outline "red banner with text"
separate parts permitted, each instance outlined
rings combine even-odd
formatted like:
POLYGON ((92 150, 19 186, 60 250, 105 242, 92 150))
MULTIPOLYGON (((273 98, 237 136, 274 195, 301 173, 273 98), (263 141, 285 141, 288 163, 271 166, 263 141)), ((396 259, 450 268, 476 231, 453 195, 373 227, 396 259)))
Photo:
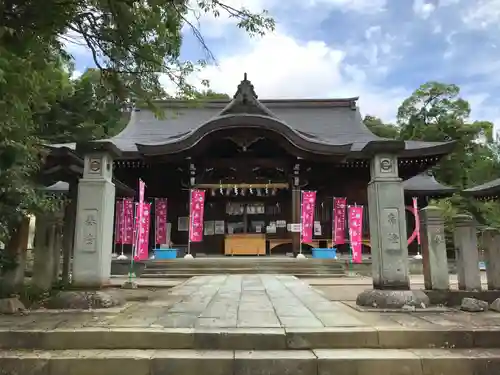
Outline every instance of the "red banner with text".
POLYGON ((167 199, 161 198, 157 198, 155 201, 155 244, 167 244, 167 199))
POLYGON ((115 224, 115 244, 133 244, 133 233, 134 229, 133 224, 134 213, 133 206, 134 208, 132 199, 127 198, 116 201, 115 224))
POLYGON ((349 231, 349 236, 352 253, 352 263, 361 263, 362 259, 362 234, 363 212, 363 206, 349 206, 348 209, 349 231))
POLYGON ((346 210, 346 198, 334 198, 333 203, 333 215, 334 219, 333 228, 333 237, 335 245, 345 244, 346 210))
POLYGON ((190 193, 190 217, 189 238, 190 242, 201 242, 203 239, 203 226, 204 210, 205 190, 192 189, 190 193))
POLYGON ((123 207, 123 228, 122 243, 125 244, 132 245, 134 240, 134 203, 132 198, 127 198, 122 201, 123 207))
POLYGON ((416 197, 413 197, 413 207, 415 222, 415 229, 417 236, 417 242, 419 246, 421 244, 420 231, 420 223, 418 206, 418 202, 416 197))
POLYGON ((301 243, 307 243, 312 242, 313 236, 314 215, 316 196, 316 191, 302 191, 301 208, 301 243))
POLYGON ((135 260, 145 260, 149 258, 149 231, 150 223, 151 203, 143 202, 142 205, 140 203, 136 203, 137 208, 137 212, 142 212, 142 219, 137 216, 136 223, 136 231, 137 239, 136 244, 137 244, 135 260))
POLYGON ((124 228, 124 200, 117 200, 115 204, 115 243, 118 244, 122 244, 123 242, 124 228))

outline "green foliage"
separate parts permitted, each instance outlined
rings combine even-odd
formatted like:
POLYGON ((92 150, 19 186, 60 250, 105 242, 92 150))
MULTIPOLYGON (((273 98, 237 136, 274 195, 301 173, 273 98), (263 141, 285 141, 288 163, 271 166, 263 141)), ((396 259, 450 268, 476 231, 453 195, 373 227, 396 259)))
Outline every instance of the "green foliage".
MULTIPOLYGON (((500 172, 500 160, 498 156, 498 143, 493 138, 493 124, 488 121, 470 121, 469 116, 471 111, 469 103, 460 97, 460 88, 455 85, 436 82, 428 82, 419 87, 413 94, 402 103, 398 110, 398 124, 401 130, 399 137, 405 140, 438 141, 456 141, 455 151, 445 158, 434 168, 434 173, 437 179, 443 183, 463 189, 483 183, 497 177, 500 172)), ((499 205, 495 203, 485 204, 460 195, 454 195, 443 203, 447 213, 468 212, 477 218, 482 224, 489 224, 500 221, 500 217, 494 218, 500 212, 499 205)))
MULTIPOLYGON (((167 76, 177 88, 179 96, 191 97, 196 90, 186 82, 186 77, 205 62, 181 61, 180 50, 182 41, 181 30, 184 25, 189 25, 209 52, 195 26, 189 22, 191 10, 186 0, 148 0, 140 1, 118 0, 26 0, 9 0, 0 5, 0 241, 7 243, 26 214, 53 209, 54 202, 45 196, 38 185, 37 178, 44 154, 41 145, 45 142, 61 142, 109 137, 120 131, 126 121, 121 111, 133 101, 151 102, 166 95, 159 81, 160 74, 167 76), (68 41, 90 51, 97 69, 88 71, 76 81, 70 78, 72 58, 65 48, 68 41)), ((253 36, 274 28, 274 21, 265 13, 255 14, 243 9, 232 8, 216 0, 199 0, 198 5, 202 12, 210 12, 217 16, 225 13, 237 20, 236 24, 253 36)))
POLYGON ((368 128, 371 132, 380 137, 392 139, 398 139, 400 130, 396 125, 383 123, 381 119, 373 116, 367 115, 363 120, 364 125, 368 128))

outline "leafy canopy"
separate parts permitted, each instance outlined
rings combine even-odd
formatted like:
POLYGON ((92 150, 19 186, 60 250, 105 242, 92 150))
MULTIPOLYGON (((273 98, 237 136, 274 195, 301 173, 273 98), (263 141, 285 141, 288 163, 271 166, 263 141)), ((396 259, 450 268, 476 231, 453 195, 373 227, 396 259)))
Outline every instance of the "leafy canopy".
POLYGON ((180 54, 183 26, 190 28, 200 40, 211 58, 209 51, 192 20, 193 13, 211 13, 216 16, 226 15, 236 20, 236 26, 253 35, 260 35, 274 27, 274 22, 265 11, 256 14, 244 9, 236 9, 217 0, 199 0, 194 4, 198 10, 194 11, 192 3, 184 0, 4 0, 0 7, 0 241, 7 243, 26 213, 47 210, 49 202, 36 185, 40 166, 43 161, 42 139, 51 142, 100 137, 110 135, 119 130, 121 123, 121 110, 131 100, 142 100, 147 102, 166 95, 159 81, 160 74, 166 75, 177 86, 179 95, 193 96, 196 90, 186 82, 186 77, 205 61, 181 61, 180 54), (79 44, 91 52, 97 70, 87 72, 76 83, 70 78, 71 57, 66 49, 68 42, 79 44))

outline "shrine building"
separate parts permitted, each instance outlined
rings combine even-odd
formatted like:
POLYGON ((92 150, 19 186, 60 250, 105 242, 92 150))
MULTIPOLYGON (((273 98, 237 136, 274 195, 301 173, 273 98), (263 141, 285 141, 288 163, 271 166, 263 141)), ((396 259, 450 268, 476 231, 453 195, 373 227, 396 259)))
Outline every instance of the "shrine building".
POLYGON ((104 283, 109 276, 112 252, 116 252, 113 239, 115 203, 125 197, 136 195, 138 180, 142 179, 146 185, 146 200, 168 198, 169 245, 183 253, 188 241, 186 226, 190 189, 198 188, 206 191, 204 222, 209 225, 201 242, 192 244, 191 251, 194 255, 272 255, 298 252, 300 245, 299 233, 292 232, 289 224, 300 223, 300 192, 304 190, 317 191, 314 221, 318 223, 312 243, 304 244, 304 249, 332 246, 332 202, 334 197, 346 197, 348 204, 364 205, 365 209, 364 242, 379 273, 374 275, 374 285, 402 288, 407 284, 408 231, 406 210, 413 196, 422 198, 420 204, 425 205, 427 197, 450 195, 454 190, 439 184, 433 177, 423 173, 452 151, 455 142, 434 142, 404 141, 380 138, 369 131, 363 123, 356 98, 326 99, 259 100, 253 86, 245 74, 232 99, 193 101, 169 100, 155 103, 165 113, 158 117, 147 107, 137 107, 132 110, 128 124, 121 133, 110 139, 77 144, 51 145, 43 173, 45 185, 63 181, 67 182, 70 196, 77 204, 67 208, 66 228, 75 227, 73 279, 75 283, 85 285, 104 283), (85 227, 89 217, 93 220, 93 228, 85 227))

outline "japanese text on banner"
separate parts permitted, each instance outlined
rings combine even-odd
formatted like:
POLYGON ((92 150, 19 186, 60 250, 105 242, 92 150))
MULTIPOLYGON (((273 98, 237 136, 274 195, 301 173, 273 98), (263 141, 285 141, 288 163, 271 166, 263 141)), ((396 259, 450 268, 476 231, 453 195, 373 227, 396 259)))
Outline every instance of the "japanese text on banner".
POLYGON ((301 217, 301 242, 306 243, 311 242, 313 237, 313 231, 314 215, 316 196, 316 191, 303 191, 302 194, 301 217))
POLYGON ((334 243, 338 245, 345 244, 346 210, 346 198, 334 198, 333 211, 334 209, 333 215, 334 219, 333 228, 333 235, 334 243))
POLYGON ((132 245, 134 242, 134 203, 132 198, 128 198, 119 203, 123 205, 123 230, 122 243, 132 245))
POLYGON ((352 259, 353 263, 361 263, 362 259, 362 235, 363 213, 363 206, 349 206, 348 210, 349 224, 349 232, 350 242, 352 253, 352 259))
POLYGON ((122 200, 117 200, 115 204, 115 243, 117 244, 121 244, 123 243, 124 231, 124 201, 122 200))
POLYGON ((155 244, 166 244, 167 242, 167 199, 163 199, 157 198, 159 199, 155 199, 155 244))
POLYGON ((190 200, 190 225, 189 232, 190 242, 201 242, 203 239, 203 227, 204 207, 205 191, 195 189, 190 192, 191 195, 190 200))
MULTIPOLYGON (((135 260, 144 260, 148 259, 149 255, 149 236, 150 218, 151 204, 142 202, 142 217, 139 221, 139 217, 137 217, 136 223, 137 239, 136 243, 137 243, 136 255, 135 260)), ((137 205, 138 206, 137 211, 141 211, 140 204, 139 202, 137 205)))

